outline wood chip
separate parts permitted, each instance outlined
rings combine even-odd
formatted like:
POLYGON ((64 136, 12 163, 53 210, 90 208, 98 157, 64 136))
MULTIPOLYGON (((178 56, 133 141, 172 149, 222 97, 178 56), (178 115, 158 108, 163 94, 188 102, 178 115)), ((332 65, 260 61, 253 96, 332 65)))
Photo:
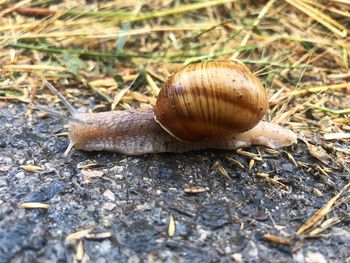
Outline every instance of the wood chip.
POLYGON ((83 240, 80 240, 77 247, 76 252, 76 258, 78 261, 82 261, 84 256, 84 249, 83 240))
POLYGON ((315 194, 319 197, 322 197, 323 195, 323 194, 319 189, 315 188, 313 189, 315 194))
POLYGON ((291 240, 289 237, 288 239, 284 238, 271 234, 266 234, 263 236, 265 240, 275 243, 280 244, 286 245, 290 246, 291 244, 291 240))
POLYGON ((346 139, 350 139, 350 133, 347 133, 342 132, 338 133, 332 133, 324 134, 324 139, 327 140, 335 140, 346 139))
POLYGON ((253 167, 255 163, 255 160, 253 159, 252 158, 249 162, 249 169, 250 171, 253 167))
POLYGON ((186 187, 184 190, 185 193, 194 194, 195 194, 206 192, 210 190, 206 187, 196 186, 192 186, 190 187, 186 187))
POLYGON ((88 234, 84 237, 87 239, 96 240, 100 240, 107 239, 111 237, 112 237, 112 233, 110 232, 105 232, 101 233, 94 233, 88 234))
POLYGON ((175 229, 175 222, 174 218, 172 214, 170 214, 168 229, 168 236, 172 237, 173 235, 174 237, 175 229))
POLYGON ((47 209, 51 206, 49 205, 44 203, 34 202, 25 202, 27 203, 23 203, 19 206, 22 208, 27 209, 36 209, 38 208, 43 209, 47 209))
POLYGON ((34 173, 39 172, 44 170, 44 169, 38 166, 30 165, 21 165, 20 168, 28 172, 32 172, 34 173))
POLYGON ((68 235, 65 240, 67 241, 71 241, 81 239, 87 236, 92 230, 91 227, 90 229, 86 229, 78 231, 68 235))
POLYGON ((92 170, 83 170, 82 173, 85 178, 86 176, 86 179, 97 178, 103 176, 104 173, 102 171, 92 170))

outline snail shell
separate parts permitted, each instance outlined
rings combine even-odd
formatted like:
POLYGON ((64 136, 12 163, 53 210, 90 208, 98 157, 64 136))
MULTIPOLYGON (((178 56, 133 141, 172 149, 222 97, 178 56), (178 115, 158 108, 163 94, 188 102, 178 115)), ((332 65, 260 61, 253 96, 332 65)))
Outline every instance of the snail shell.
POLYGON ((155 120, 169 133, 173 136, 182 141, 196 141, 210 137, 221 137, 236 133, 241 133, 249 130, 255 126, 262 118, 266 114, 268 106, 266 91, 256 76, 243 64, 231 61, 219 61, 215 62, 204 62, 192 64, 177 71, 168 78, 163 89, 159 93, 155 109, 155 120))

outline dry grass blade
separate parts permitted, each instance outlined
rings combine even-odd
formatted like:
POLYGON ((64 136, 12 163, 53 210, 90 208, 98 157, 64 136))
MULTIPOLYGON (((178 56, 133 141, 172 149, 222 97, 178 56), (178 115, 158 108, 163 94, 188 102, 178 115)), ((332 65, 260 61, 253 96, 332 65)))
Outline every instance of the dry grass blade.
POLYGON ((34 71, 46 71, 50 70, 58 72, 63 72, 67 71, 67 69, 63 67, 58 66, 42 65, 6 65, 1 69, 4 71, 14 72, 18 72, 23 71, 23 72, 34 71))
POLYGON ((278 178, 271 178, 268 173, 264 173, 260 172, 262 173, 257 173, 256 175, 264 179, 266 182, 271 183, 278 186, 283 189, 287 191, 288 189, 289 191, 289 187, 281 182, 280 182, 278 178))
POLYGON ((320 209, 311 217, 297 230, 296 234, 299 235, 303 233, 312 227, 317 223, 321 221, 332 209, 334 205, 340 196, 350 188, 350 183, 342 187, 341 191, 332 198, 320 209))
POLYGON ((324 107, 316 105, 310 105, 311 107, 322 111, 327 112, 338 115, 346 114, 350 113, 350 109, 345 109, 337 110, 331 109, 324 107))
POLYGON ((237 149, 236 152, 241 155, 252 158, 253 159, 257 161, 262 161, 262 158, 258 155, 254 153, 248 152, 244 150, 240 149, 237 149))
POLYGON ((346 37, 347 35, 347 29, 342 25, 322 12, 314 8, 302 0, 284 0, 287 2, 297 8, 311 17, 327 28, 332 32, 336 34, 341 37, 346 37))
POLYGON ((316 93, 323 92, 328 90, 332 90, 345 89, 350 88, 350 83, 341 83, 343 84, 325 85, 327 86, 313 87, 290 92, 288 95, 289 96, 299 96, 304 95, 308 93, 316 93))
POLYGON ((318 227, 314 229, 308 233, 308 237, 315 237, 327 229, 341 222, 342 221, 341 217, 335 216, 336 217, 332 217, 326 220, 318 227))
POLYGON ((293 166, 299 167, 298 163, 296 161, 293 156, 293 155, 288 152, 287 153, 288 159, 295 165, 293 166))
POLYGON ((324 164, 328 164, 330 159, 332 159, 330 155, 320 146, 309 144, 308 143, 307 147, 310 154, 312 156, 316 158, 321 162, 324 164))
POLYGON ((127 18, 122 20, 124 23, 129 22, 141 21, 154 18, 158 18, 172 15, 176 15, 192 11, 209 7, 234 2, 237 0, 213 0, 211 1, 204 1, 204 2, 185 5, 167 10, 163 10, 154 12, 150 12, 149 14, 145 14, 132 18, 127 18))
POLYGON ((226 159, 232 163, 232 164, 237 166, 243 169, 245 168, 243 164, 235 159, 231 157, 226 157, 226 159))
POLYGON ((17 3, 8 8, 4 9, 0 12, 0 17, 2 17, 6 14, 11 12, 16 9, 27 4, 31 2, 31 0, 26 0, 18 2, 17 3))
POLYGON ((222 176, 228 179, 231 179, 228 173, 224 167, 220 162, 221 161, 217 161, 212 165, 212 169, 217 172, 222 176))
POLYGON ((150 74, 146 74, 146 79, 149 85, 151 92, 153 96, 157 96, 160 90, 156 83, 154 81, 151 75, 150 74))
MULTIPOLYGON (((273 5, 276 1, 277 0, 270 0, 261 10, 258 16, 255 20, 252 25, 252 28, 257 27, 260 22, 265 15, 273 5)), ((240 44, 240 47, 245 47, 247 44, 249 39, 250 39, 252 32, 253 31, 249 31, 244 37, 240 44)), ((236 59, 239 55, 240 54, 240 50, 239 50, 232 55, 232 59, 236 59)))

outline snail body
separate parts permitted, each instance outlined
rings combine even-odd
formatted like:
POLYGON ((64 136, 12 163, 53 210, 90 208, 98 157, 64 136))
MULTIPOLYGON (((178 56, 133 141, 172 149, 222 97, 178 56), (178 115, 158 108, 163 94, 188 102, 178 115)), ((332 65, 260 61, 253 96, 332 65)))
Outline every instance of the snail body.
POLYGON ((263 145, 272 148, 279 148, 290 145, 296 142, 296 137, 293 132, 278 125, 262 121, 258 123, 255 127, 244 133, 235 133, 216 139, 209 137, 193 142, 186 142, 180 141, 168 133, 159 125, 154 120, 154 114, 153 110, 116 111, 96 113, 80 113, 75 116, 78 121, 73 120, 69 122, 68 133, 70 145, 67 149, 66 153, 73 147, 87 151, 109 151, 132 155, 137 155, 149 153, 158 153, 167 152, 180 153, 204 149, 235 149, 245 147, 252 145, 263 145))
POLYGON ((278 125, 261 121, 268 108, 265 90, 259 81, 244 64, 228 61, 220 61, 218 62, 204 62, 191 65, 179 70, 169 77, 158 97, 155 109, 149 110, 138 110, 116 111, 96 113, 78 113, 60 93, 49 83, 45 82, 48 87, 59 97, 68 109, 71 115, 68 127, 68 136, 70 143, 65 153, 69 152, 72 147, 88 151, 105 150, 131 155, 150 153, 173 152, 178 153, 208 148, 225 149, 233 149, 249 146, 253 144, 262 145, 272 148, 279 148, 296 143, 296 134, 278 125))

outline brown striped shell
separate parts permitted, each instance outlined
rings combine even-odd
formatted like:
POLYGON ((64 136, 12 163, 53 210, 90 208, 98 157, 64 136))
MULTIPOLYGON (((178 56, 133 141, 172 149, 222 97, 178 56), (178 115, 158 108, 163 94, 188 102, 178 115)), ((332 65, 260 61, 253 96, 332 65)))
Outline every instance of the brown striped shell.
POLYGON ((215 138, 237 133, 244 132, 254 127, 262 118, 266 114, 268 106, 266 91, 258 79, 244 64, 231 61, 219 61, 215 62, 204 62, 192 64, 177 71, 168 78, 163 89, 159 93, 155 109, 155 120, 167 131, 175 137, 183 141, 196 141, 205 138, 211 137, 215 138))

